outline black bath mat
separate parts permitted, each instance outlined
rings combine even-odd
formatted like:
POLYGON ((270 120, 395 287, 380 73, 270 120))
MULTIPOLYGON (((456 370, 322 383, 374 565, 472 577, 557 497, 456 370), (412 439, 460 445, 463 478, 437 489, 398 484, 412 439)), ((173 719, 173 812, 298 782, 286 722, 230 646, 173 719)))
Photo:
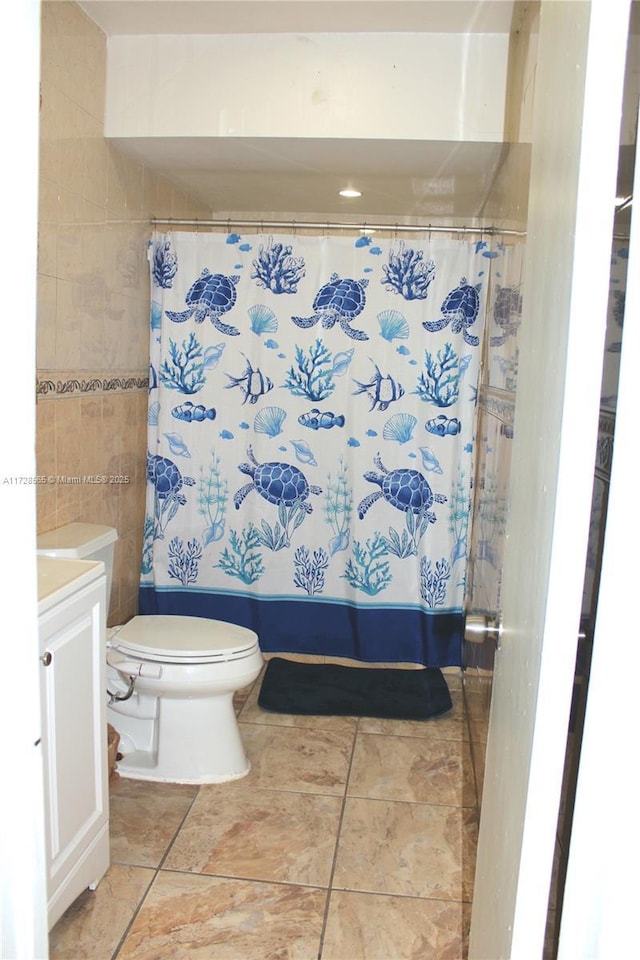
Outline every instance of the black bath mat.
POLYGON ((288 714, 362 716, 384 718, 423 720, 445 713, 453 706, 443 673, 436 668, 408 669, 350 667, 332 664, 299 663, 276 657, 268 660, 258 699, 259 705, 265 710, 288 714))

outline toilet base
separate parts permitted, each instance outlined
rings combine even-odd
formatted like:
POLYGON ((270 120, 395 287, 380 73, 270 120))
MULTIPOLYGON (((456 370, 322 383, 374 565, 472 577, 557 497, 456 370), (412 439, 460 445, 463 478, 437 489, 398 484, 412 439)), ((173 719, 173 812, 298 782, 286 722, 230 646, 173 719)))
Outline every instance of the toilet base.
POLYGON ((130 717, 108 708, 109 721, 121 735, 120 751, 123 758, 117 762, 117 772, 124 778, 154 781, 196 784, 220 783, 240 779, 248 774, 250 766, 241 738, 233 703, 233 692, 221 695, 188 699, 158 698, 156 717, 145 722, 136 717, 130 717))

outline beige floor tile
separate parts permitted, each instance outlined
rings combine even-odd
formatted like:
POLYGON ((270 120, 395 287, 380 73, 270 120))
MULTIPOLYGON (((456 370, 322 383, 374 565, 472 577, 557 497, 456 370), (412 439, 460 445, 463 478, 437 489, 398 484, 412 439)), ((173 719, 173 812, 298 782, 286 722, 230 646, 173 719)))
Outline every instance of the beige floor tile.
POLYGON ((467 808, 352 798, 346 800, 333 884, 338 889, 452 900, 470 900, 474 875, 477 828, 474 810, 467 808))
POLYGON ((322 960, 420 960, 460 960, 467 955, 470 905, 458 902, 344 892, 335 891, 331 895, 326 931, 321 954, 322 960))
POLYGON ((309 727, 319 729, 351 733, 355 731, 357 724, 356 718, 338 716, 294 715, 277 713, 263 710, 258 704, 258 698, 260 691, 260 684, 258 681, 248 695, 238 718, 244 723, 256 723, 279 726, 309 727))
POLYGON ((197 793, 198 787, 190 785, 157 783, 128 779, 120 777, 113 784, 110 791, 110 817, 111 857, 113 862, 146 866, 158 866, 197 793))
POLYGON ((328 886, 340 819, 342 801, 341 797, 293 793, 252 788, 248 790, 236 785, 202 787, 163 866, 169 869, 257 880, 275 881, 322 886, 328 886))
POLYGON ((154 870, 145 868, 116 865, 110 867, 95 891, 85 891, 66 912, 50 932, 49 943, 49 957, 55 958, 104 960, 111 957, 154 877, 154 870))
POLYGON ((161 872, 151 888, 119 954, 119 960, 186 960, 313 960, 317 958, 326 896, 326 892, 308 887, 229 880, 211 877, 161 872))
POLYGON ((362 718, 359 725, 359 731, 365 733, 376 733, 400 736, 408 736, 432 739, 460 740, 469 738, 467 722, 464 711, 463 695, 461 690, 451 690, 452 710, 441 716, 419 721, 375 718, 362 718))
POLYGON ((354 737, 352 733, 337 732, 319 729, 282 727, 244 723, 240 722, 241 734, 252 768, 249 774, 240 782, 248 789, 259 787, 298 792, 343 795, 345 788, 354 737))
POLYGON ((349 796, 466 806, 475 806, 475 795, 471 755, 468 743, 464 741, 432 740, 358 733, 347 792, 349 796))

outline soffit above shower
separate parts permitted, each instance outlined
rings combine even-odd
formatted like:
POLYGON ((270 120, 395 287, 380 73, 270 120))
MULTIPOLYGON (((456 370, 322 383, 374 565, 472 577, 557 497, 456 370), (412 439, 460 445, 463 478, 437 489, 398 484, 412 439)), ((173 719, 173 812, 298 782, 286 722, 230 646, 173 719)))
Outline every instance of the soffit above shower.
POLYGON ((107 36, 142 34, 189 34, 358 32, 509 33, 514 5, 513 0, 82 0, 79 4, 107 36))
MULTIPOLYGON (((169 0, 85 0, 80 5, 109 36, 105 135, 117 146, 168 179, 215 213, 347 217, 383 217, 458 222, 483 216, 487 199, 507 153, 502 141, 509 35, 515 4, 508 2, 361 0, 308 2, 269 0, 173 2, 169 0), (363 197, 344 201, 337 193, 345 185, 357 186, 363 197)), ((520 143, 522 179, 515 183, 525 207, 529 147, 520 143)))

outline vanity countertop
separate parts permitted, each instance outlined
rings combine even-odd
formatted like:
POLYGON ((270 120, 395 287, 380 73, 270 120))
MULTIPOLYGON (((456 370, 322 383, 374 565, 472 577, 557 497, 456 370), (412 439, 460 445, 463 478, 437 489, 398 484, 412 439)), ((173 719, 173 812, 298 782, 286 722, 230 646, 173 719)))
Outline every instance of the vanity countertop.
POLYGON ((102 562, 56 558, 37 556, 38 589, 38 613, 41 614, 76 591, 87 585, 104 573, 105 567, 102 562))

